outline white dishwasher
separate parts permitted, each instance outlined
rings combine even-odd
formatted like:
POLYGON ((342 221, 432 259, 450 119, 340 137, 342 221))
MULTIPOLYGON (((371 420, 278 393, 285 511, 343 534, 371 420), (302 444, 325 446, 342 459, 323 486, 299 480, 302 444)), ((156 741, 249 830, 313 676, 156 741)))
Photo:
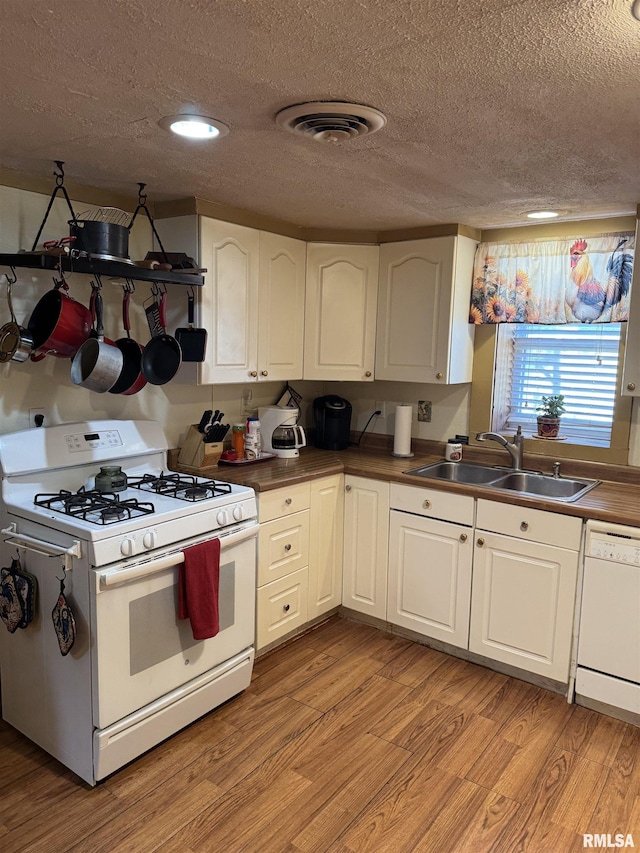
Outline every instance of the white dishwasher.
POLYGON ((640 726, 640 529, 590 520, 586 529, 585 558, 575 691, 577 703, 628 721, 640 726))

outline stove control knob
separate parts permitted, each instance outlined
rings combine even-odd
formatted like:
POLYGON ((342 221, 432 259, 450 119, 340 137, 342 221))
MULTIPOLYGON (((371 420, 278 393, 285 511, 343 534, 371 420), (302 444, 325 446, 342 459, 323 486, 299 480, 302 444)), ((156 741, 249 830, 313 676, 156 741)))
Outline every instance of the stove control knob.
POLYGON ((156 532, 153 530, 147 530, 143 535, 143 545, 148 551, 156 546, 156 532))
POLYGON ((219 510, 216 516, 216 521, 219 526, 224 526, 228 523, 227 520, 227 515, 225 510, 219 510))
POLYGON ((235 521, 241 521, 244 515, 242 506, 234 506, 232 513, 233 517, 235 521))
POLYGON ((120 547, 121 554, 126 557, 132 556, 135 552, 135 539, 128 537, 122 540, 120 547))

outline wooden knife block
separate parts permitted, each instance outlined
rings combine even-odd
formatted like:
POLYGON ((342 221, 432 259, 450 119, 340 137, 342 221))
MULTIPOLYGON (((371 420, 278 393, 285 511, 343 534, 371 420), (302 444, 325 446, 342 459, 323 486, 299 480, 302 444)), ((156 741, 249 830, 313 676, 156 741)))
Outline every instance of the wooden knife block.
POLYGON ((191 425, 188 430, 184 441, 178 456, 178 464, 198 469, 209 467, 216 465, 223 451, 223 442, 204 443, 203 434, 198 431, 197 426, 191 425))

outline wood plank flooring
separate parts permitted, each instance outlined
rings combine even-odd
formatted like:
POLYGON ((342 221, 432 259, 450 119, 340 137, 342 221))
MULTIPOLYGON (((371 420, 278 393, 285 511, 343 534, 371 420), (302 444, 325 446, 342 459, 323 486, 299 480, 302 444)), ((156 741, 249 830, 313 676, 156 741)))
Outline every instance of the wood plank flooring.
POLYGON ((5 723, 0 723, 0 849, 5 853, 153 853, 323 853, 413 853, 419 851, 446 853, 567 853, 584 850, 583 833, 632 835, 636 849, 640 846, 640 729, 566 702, 563 697, 366 626, 335 617, 294 642, 258 660, 250 689, 92 789, 5 723))

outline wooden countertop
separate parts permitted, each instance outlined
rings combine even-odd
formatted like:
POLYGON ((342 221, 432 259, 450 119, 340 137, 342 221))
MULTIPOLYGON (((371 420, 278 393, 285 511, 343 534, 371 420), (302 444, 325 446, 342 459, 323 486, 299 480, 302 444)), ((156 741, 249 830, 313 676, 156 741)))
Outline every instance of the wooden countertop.
MULTIPOLYGON (((350 448, 341 452, 326 451, 309 447, 302 450, 299 459, 277 458, 243 466, 220 465, 200 471, 201 476, 250 486, 258 493, 293 484, 341 473, 387 481, 398 482, 430 489, 451 491, 504 503, 551 511, 562 514, 640 527, 640 469, 635 483, 633 474, 625 479, 633 482, 621 482, 603 479, 599 485, 577 501, 571 503, 512 494, 477 485, 464 485, 448 481, 430 480, 402 473, 408 469, 425 465, 443 458, 441 453, 421 452, 410 458, 395 458, 385 449, 370 449, 350 448)), ((490 463, 509 467, 507 459, 498 456, 498 462, 493 457, 490 463)), ((593 473, 582 472, 582 476, 602 478, 598 469, 593 473)), ((173 464, 174 470, 180 470, 179 465, 173 464)))

